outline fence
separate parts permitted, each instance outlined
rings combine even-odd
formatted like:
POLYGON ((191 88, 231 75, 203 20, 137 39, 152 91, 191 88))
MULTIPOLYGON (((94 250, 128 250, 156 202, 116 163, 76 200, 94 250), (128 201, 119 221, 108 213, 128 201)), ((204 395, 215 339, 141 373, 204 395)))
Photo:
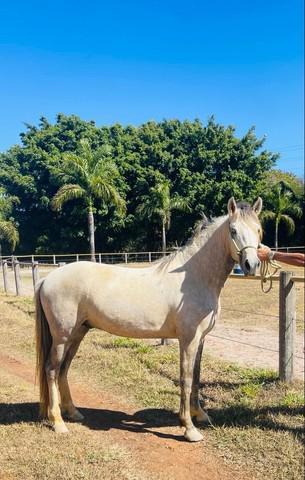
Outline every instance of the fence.
MULTIPOLYGON (((169 251, 164 252, 150 252, 132 252, 110 253, 95 253, 95 261, 99 263, 115 264, 118 263, 131 263, 146 262, 150 263, 172 252, 169 251)), ((82 261, 91 261, 91 255, 89 254, 71 253, 73 254, 65 254, 39 255, 41 254, 25 255, 1 256, 2 260, 13 261, 17 260, 23 263, 31 263, 35 261, 48 265, 56 265, 62 262, 68 263, 82 261)))
MULTIPOLYGON (((288 382, 292 381, 294 373, 294 367, 295 347, 294 349, 296 326, 296 290, 295 285, 298 283, 304 283, 304 277, 294 276, 292 272, 288 272, 282 271, 278 277, 273 277, 273 281, 280 281, 279 298, 279 376, 281 380, 288 382)), ((30 272, 31 278, 31 286, 26 293, 30 294, 39 280, 40 270, 46 274, 52 269, 65 264, 67 260, 74 261, 73 255, 65 255, 33 256, 27 257, 23 256, 15 257, 6 257, 1 260, 3 279, 3 284, 5 293, 9 293, 9 279, 14 282, 16 295, 21 295, 22 291, 21 272, 23 271, 30 272), (27 258, 32 261, 19 261, 27 258), (47 259, 53 260, 48 264, 47 259), (53 261, 62 260, 57 263, 53 261)), ((125 264, 128 261, 138 262, 142 260, 150 262, 154 259, 154 254, 161 256, 164 254, 158 252, 144 252, 146 253, 116 254, 110 254, 115 256, 107 263, 118 263, 122 258, 125 264), (130 256, 126 260, 126 255, 130 256)), ((240 275, 232 274, 230 278, 250 280, 255 280, 260 279, 260 276, 244 277, 240 275)), ((78 254, 77 262, 83 260, 84 255, 78 254)))

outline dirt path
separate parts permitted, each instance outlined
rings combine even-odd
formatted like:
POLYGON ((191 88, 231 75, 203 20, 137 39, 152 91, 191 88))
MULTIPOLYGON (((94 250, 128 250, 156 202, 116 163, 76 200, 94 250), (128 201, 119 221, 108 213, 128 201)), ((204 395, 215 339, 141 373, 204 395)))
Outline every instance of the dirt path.
MULTIPOLYGON (((114 442, 122 445, 129 450, 136 459, 142 469, 155 478, 170 480, 200 479, 207 480, 243 480, 250 477, 243 472, 236 471, 224 465, 223 460, 207 449, 203 457, 201 444, 189 444, 182 439, 180 427, 164 426, 159 427, 146 426, 137 415, 136 411, 126 402, 110 394, 89 388, 81 384, 73 384, 72 390, 76 403, 83 409, 83 413, 91 411, 89 427, 97 435, 104 435, 107 442, 114 442)), ((18 377, 30 385, 34 384, 34 376, 33 367, 22 358, 13 357, 0 353, 0 370, 13 376, 17 382, 18 377)))
MULTIPOLYGON (((257 326, 238 327, 234 326, 230 326, 220 321, 209 335, 208 333, 205 343, 205 352, 209 353, 215 357, 244 366, 255 368, 271 369, 277 371, 279 359, 278 347, 278 334, 270 329, 257 326)), ((295 339, 294 378, 304 379, 304 336, 301 334, 297 334, 295 339)))

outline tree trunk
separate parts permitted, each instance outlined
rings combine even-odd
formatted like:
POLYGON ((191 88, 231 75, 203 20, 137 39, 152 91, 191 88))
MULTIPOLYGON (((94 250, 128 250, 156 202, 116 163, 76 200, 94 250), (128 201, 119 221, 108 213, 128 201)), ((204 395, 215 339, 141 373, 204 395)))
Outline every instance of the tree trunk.
POLYGON ((95 256, 95 243, 94 224, 94 217, 92 208, 90 205, 88 213, 88 221, 89 237, 90 247, 91 261, 95 262, 96 261, 95 256))
POLYGON ((277 220, 276 219, 275 226, 275 249, 277 252, 278 248, 278 226, 279 224, 277 220))
POLYGON ((166 228, 165 221, 163 221, 162 224, 162 251, 164 255, 166 252, 166 228))

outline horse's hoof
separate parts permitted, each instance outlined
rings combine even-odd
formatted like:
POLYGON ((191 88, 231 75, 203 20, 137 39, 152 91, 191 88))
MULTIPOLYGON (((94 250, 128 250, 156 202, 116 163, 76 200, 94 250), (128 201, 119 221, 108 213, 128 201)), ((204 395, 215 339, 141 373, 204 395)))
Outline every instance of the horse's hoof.
POLYGON ((80 422, 84 420, 84 416, 76 409, 75 410, 72 414, 68 414, 68 418, 73 421, 78 422, 80 422))
POLYGON ((184 435, 187 441, 194 442, 202 441, 204 437, 203 436, 199 431, 199 430, 194 427, 190 429, 188 429, 186 430, 184 435))
POLYGON ((53 426, 53 428, 54 432, 60 434, 65 433, 69 433, 69 431, 66 426, 63 422, 59 423, 55 423, 53 426))

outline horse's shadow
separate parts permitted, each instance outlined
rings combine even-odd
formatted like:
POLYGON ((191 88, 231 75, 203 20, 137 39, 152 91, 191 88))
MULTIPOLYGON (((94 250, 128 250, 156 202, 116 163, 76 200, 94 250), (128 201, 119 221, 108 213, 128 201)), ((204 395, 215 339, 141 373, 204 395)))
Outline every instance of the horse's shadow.
MULTIPOLYGON (((182 434, 180 435, 157 431, 155 429, 167 426, 179 426, 179 420, 177 415, 170 411, 163 409, 149 409, 141 410, 133 414, 129 414, 118 410, 102 409, 80 407, 79 410, 85 417, 82 423, 92 430, 107 431, 113 429, 142 433, 152 433, 157 436, 164 438, 170 438, 179 441, 183 440, 182 434)), ((34 423, 39 421, 39 403, 34 403, 26 402, 24 403, 0 403, 0 425, 12 425, 22 423, 34 423)))
MULTIPOLYGON (((168 426, 173 427, 179 426, 179 422, 178 415, 166 409, 148 409, 140 410, 133 414, 106 409, 86 408, 78 408, 85 418, 82 423, 92 430, 107 431, 111 429, 141 433, 149 433, 162 438, 169 438, 178 441, 183 441, 182 435, 161 431, 157 429, 168 426)), ((291 426, 284 423, 274 422, 270 419, 269 413, 285 415, 302 415, 302 408, 274 406, 257 408, 253 409, 244 405, 215 409, 209 409, 209 414, 215 427, 241 427, 252 426, 263 430, 284 431, 290 432, 298 438, 302 436, 303 428, 295 426, 291 426)), ((0 403, 0 424, 9 425, 21 423, 36 423, 39 419, 39 407, 38 403, 0 403)), ((202 428, 211 428, 207 426, 202 428)))

